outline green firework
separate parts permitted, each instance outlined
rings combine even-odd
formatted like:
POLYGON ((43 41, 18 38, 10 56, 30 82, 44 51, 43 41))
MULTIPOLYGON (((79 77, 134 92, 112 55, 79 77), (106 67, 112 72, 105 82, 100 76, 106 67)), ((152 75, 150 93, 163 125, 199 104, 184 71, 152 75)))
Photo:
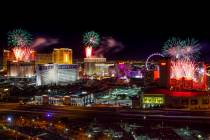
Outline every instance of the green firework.
POLYGON ((95 33, 97 32, 91 31, 90 32, 86 32, 83 37, 83 43, 86 45, 91 45, 93 47, 97 47, 100 41, 100 37, 99 34, 95 33))
POLYGON ((178 59, 179 58, 196 59, 199 57, 201 47, 198 42, 198 41, 193 38, 191 40, 190 38, 182 39, 174 37, 168 39, 165 43, 163 47, 163 54, 170 57, 178 59))
POLYGON ((25 30, 21 29, 15 29, 13 30, 8 32, 8 45, 11 46, 21 47, 26 46, 30 46, 32 42, 32 37, 30 33, 25 30))

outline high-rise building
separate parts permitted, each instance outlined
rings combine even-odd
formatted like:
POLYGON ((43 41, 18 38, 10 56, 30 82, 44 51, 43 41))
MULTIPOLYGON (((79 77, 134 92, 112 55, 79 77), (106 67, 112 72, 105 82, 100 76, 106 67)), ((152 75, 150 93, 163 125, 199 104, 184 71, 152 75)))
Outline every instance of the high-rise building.
POLYGON ((72 64, 72 50, 68 48, 56 48, 53 50, 52 59, 53 63, 58 64, 72 64))
POLYGON ((8 61, 14 61, 15 59, 15 57, 12 51, 8 50, 3 50, 3 70, 7 70, 7 65, 8 61))
POLYGON ((97 66, 101 66, 97 64, 101 64, 106 62, 106 58, 84 58, 85 66, 84 64, 85 74, 86 75, 90 76, 97 75, 97 73, 100 73, 101 71, 100 67, 97 66))
POLYGON ((56 84, 66 84, 74 82, 78 79, 78 65, 74 64, 43 64, 41 65, 37 65, 36 70, 37 77, 36 81, 37 85, 41 85, 56 84))
POLYGON ((169 88, 170 84, 169 86, 170 82, 170 65, 171 67, 170 61, 171 63, 170 59, 167 58, 165 59, 160 60, 160 69, 159 73, 160 71, 159 75, 160 81, 160 86, 162 87, 169 88))
POLYGON ((34 63, 39 64, 47 64, 52 63, 52 54, 50 53, 38 53, 36 57, 36 62, 34 63))
POLYGON ((7 74, 8 77, 19 78, 30 78, 34 76, 35 76, 35 65, 36 51, 32 50, 31 49, 29 53, 28 51, 28 55, 27 59, 19 61, 16 58, 13 50, 3 50, 3 69, 7 74))
POLYGON ((37 56, 37 52, 33 50, 31 50, 30 61, 35 61, 37 56))
POLYGON ((20 78, 30 78, 34 76, 35 76, 35 63, 34 61, 28 62, 23 62, 19 61, 21 62, 13 61, 8 61, 7 68, 7 74, 9 77, 20 78))

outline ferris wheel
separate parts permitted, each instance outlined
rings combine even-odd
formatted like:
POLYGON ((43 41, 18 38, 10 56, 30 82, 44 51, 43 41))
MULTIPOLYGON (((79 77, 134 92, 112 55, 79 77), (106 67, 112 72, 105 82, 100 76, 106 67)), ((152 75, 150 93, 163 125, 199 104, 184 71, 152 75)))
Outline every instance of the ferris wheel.
POLYGON ((147 71, 151 70, 149 66, 150 61, 152 57, 159 56, 160 57, 164 57, 164 55, 160 53, 154 53, 150 55, 149 56, 146 60, 145 64, 146 70, 149 70, 147 71))

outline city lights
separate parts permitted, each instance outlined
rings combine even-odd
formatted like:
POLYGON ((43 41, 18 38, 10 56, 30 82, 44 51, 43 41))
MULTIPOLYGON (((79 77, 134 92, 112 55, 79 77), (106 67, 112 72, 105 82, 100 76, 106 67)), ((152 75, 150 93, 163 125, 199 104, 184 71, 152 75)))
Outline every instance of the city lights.
POLYGON ((164 98, 162 97, 143 97, 143 103, 146 104, 164 104, 164 98))
POLYGON ((52 116, 52 113, 47 113, 46 116, 48 118, 52 118, 53 114, 52 116))
POLYGON ((53 7, 53 1, 45 2, 30 1, 28 6, 25 2, 16 1, 17 3, 10 2, 10 6, 1 6, 2 12, 0 28, 0 129, 0 140, 121 140, 201 140, 210 140, 210 43, 209 4, 205 7, 198 4, 191 6, 192 2, 184 3, 172 2, 168 5, 158 2, 146 4, 130 1, 135 6, 119 1, 114 5, 114 1, 105 3, 92 1, 82 2, 78 5, 56 1, 53 7), (182 10, 187 11, 186 15, 182 10), (59 5, 60 2, 65 6, 59 5))
POLYGON ((7 117, 7 121, 10 122, 12 121, 12 118, 11 117, 7 117))

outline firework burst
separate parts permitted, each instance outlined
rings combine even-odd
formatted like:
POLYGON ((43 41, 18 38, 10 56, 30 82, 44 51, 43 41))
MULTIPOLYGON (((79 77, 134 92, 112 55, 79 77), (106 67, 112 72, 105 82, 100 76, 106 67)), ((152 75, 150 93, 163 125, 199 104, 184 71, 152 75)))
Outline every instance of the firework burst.
POLYGON ((8 42, 9 46, 16 47, 27 47, 25 46, 29 47, 30 46, 32 42, 32 38, 30 33, 24 30, 20 29, 15 29, 15 30, 8 32, 8 42))
POLYGON ((28 32, 24 30, 20 29, 15 29, 15 30, 8 32, 8 45, 12 47, 12 49, 17 61, 30 61, 31 52, 32 50, 30 44, 31 46, 32 41, 31 34, 28 32))
POLYGON ((184 78, 188 80, 192 80, 196 81, 195 72, 196 74, 196 65, 193 61, 187 60, 181 59, 183 60, 171 61, 171 78, 174 79, 181 80, 179 79, 184 78))
POLYGON ((98 46, 99 42, 100 42, 100 38, 99 34, 95 33, 97 32, 91 31, 90 32, 86 32, 83 37, 83 42, 86 46, 90 46, 94 47, 98 46))
POLYGON ((163 51, 164 55, 168 56, 174 59, 194 59, 198 58, 199 53, 200 49, 200 47, 198 43, 199 42, 193 39, 189 39, 189 38, 185 40, 181 40, 180 38, 176 38, 174 37, 165 42, 163 49, 163 51))

